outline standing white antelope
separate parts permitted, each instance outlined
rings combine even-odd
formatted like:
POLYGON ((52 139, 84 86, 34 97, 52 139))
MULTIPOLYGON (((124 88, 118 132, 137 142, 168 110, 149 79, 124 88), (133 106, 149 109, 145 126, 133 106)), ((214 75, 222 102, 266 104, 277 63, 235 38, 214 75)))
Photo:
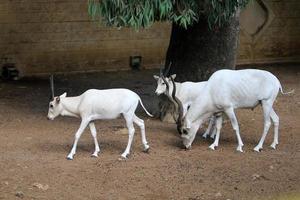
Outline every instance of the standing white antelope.
MULTIPOLYGON (((183 114, 181 115, 185 116, 189 107, 192 103, 194 101, 201 95, 205 87, 206 83, 206 81, 198 82, 193 82, 187 81, 182 83, 178 82, 174 82, 176 88, 175 95, 181 102, 182 104, 183 110, 183 114)), ((164 74, 162 71, 162 69, 160 69, 160 74, 159 76, 155 75, 153 75, 154 79, 157 81, 157 87, 155 91, 156 95, 160 96, 158 95, 164 94, 169 97, 170 101, 174 101, 172 97, 171 97, 174 90, 174 88, 171 79, 175 79, 176 78, 176 74, 171 75, 170 77, 166 77, 167 72, 168 73, 171 63, 164 74)), ((214 126, 215 121, 215 117, 213 116, 209 119, 209 124, 207 129, 203 135, 204 139, 205 138, 211 133, 211 138, 215 138, 214 137, 216 133, 216 129, 214 126), (213 129, 212 133, 211 129, 213 129)))
POLYGON ((114 119, 122 115, 125 119, 129 134, 128 144, 122 156, 123 158, 127 158, 129 154, 135 130, 134 127, 133 122, 139 126, 141 131, 141 137, 144 148, 144 151, 148 151, 149 147, 145 134, 145 128, 144 121, 135 115, 135 111, 139 103, 148 115, 152 117, 152 116, 145 108, 139 96, 131 90, 125 89, 112 89, 102 90, 92 89, 88 90, 79 96, 73 97, 66 97, 66 93, 56 97, 54 95, 53 77, 52 76, 51 81, 52 99, 49 104, 48 119, 52 120, 59 115, 81 118, 81 124, 75 135, 75 140, 70 153, 68 154, 67 159, 72 160, 75 154, 78 141, 85 128, 89 125, 90 130, 94 140, 95 150, 92 156, 97 157, 100 149, 97 139, 97 132, 93 121, 99 119, 114 119))
MULTIPOLYGON (((292 92, 283 93, 281 84, 275 76, 269 72, 263 70, 249 69, 243 70, 220 70, 216 72, 209 78, 202 94, 197 100, 192 103, 185 117, 181 114, 179 119, 177 121, 177 129, 180 131, 184 146, 188 149, 191 145, 195 138, 197 131, 205 119, 215 114, 224 112, 230 119, 233 129, 235 130, 238 141, 237 151, 243 152, 242 148, 243 144, 242 140, 240 136, 239 128, 237 119, 235 115, 234 110, 238 108, 247 108, 254 109, 258 104, 262 105, 264 117, 264 128, 262 136, 258 144, 254 149, 254 150, 258 152, 263 148, 263 144, 271 124, 271 118, 274 124, 274 139, 271 146, 274 150, 278 142, 279 119, 272 106, 280 90, 282 94, 287 94, 292 92)), ((218 145, 222 121, 222 117, 218 116, 216 121, 217 131, 214 143, 209 147, 213 149, 218 145)), ((180 100, 172 96, 178 107, 182 107, 180 100)))

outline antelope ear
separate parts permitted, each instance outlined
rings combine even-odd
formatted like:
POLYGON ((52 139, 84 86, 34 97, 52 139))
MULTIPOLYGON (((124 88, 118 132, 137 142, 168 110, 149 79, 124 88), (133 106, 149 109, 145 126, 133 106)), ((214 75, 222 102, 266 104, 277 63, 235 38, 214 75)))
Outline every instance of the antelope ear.
POLYGON ((57 97, 56 97, 55 101, 56 99, 56 103, 59 103, 60 101, 60 96, 59 96, 57 97))
POLYGON ((173 78, 174 81, 176 77, 176 74, 174 74, 170 76, 173 78))
POLYGON ((156 80, 158 80, 160 77, 156 75, 153 75, 153 78, 156 80))
POLYGON ((64 92, 61 96, 60 94, 60 97, 66 97, 67 95, 66 91, 65 94, 64 92))

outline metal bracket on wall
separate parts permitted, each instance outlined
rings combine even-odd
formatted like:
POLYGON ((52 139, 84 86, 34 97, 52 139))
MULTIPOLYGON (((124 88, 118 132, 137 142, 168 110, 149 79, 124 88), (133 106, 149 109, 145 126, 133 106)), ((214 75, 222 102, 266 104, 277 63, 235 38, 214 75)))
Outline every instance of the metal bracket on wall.
POLYGON ((130 64, 129 62, 131 68, 134 70, 138 70, 141 69, 142 56, 130 56, 130 62, 129 60, 130 64))

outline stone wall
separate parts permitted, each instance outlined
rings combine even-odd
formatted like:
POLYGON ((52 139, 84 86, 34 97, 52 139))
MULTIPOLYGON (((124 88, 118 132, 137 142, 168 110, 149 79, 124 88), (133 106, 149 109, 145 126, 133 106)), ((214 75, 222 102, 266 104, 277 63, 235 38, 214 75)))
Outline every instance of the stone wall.
POLYGON ((87 14, 87 0, 0 0, 0 64, 7 63, 14 63, 21 73, 21 75, 35 75, 54 72, 98 71, 113 70, 124 70, 129 69, 129 57, 137 55, 142 56, 143 67, 148 67, 159 66, 164 62, 165 52, 168 44, 169 36, 169 27, 164 24, 156 24, 149 29, 137 31, 131 29, 123 28, 120 30, 113 28, 101 27, 98 22, 91 22, 87 14))
MULTIPOLYGON (((148 68, 158 67, 163 64, 166 50, 168 45, 170 32, 170 25, 166 23, 158 23, 148 29, 137 32, 131 29, 124 28, 120 29, 103 27, 97 23, 91 22, 87 14, 87 0, 0 0, 0 65, 7 63, 13 63, 23 75, 28 76, 58 72, 99 71, 122 70, 130 69, 128 57, 137 55, 142 56, 143 67, 148 68)), ((300 61, 300 0, 252 0, 247 9, 242 13, 241 24, 240 45, 238 59, 239 64, 300 61)))

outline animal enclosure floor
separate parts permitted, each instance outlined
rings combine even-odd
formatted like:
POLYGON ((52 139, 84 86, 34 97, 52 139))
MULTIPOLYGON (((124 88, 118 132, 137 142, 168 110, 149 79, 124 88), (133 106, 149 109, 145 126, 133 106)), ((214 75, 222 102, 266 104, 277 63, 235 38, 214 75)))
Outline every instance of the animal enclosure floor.
MULTIPOLYGON (((49 83, 47 78, 36 78, 26 79, 15 82, 0 82, 0 199, 144 199, 148 199, 231 200, 262 200, 281 199, 300 200, 300 66, 275 66, 268 69, 278 77, 282 84, 284 91, 295 90, 294 94, 288 95, 279 94, 274 106, 275 110, 280 118, 280 130, 279 145, 277 150, 273 150, 269 147, 273 138, 273 127, 269 132, 262 152, 257 153, 252 150, 257 144, 261 136, 263 128, 263 120, 261 108, 257 107, 254 111, 248 110, 239 110, 237 114, 244 146, 244 153, 235 152, 237 141, 233 130, 228 122, 223 125, 219 147, 214 151, 207 149, 213 141, 202 139, 201 134, 205 129, 199 130, 199 134, 195 140, 190 151, 182 150, 181 141, 177 134, 175 125, 163 123, 158 120, 148 118, 142 113, 138 113, 145 121, 147 138, 151 148, 149 154, 143 153, 140 132, 137 126, 130 158, 125 161, 119 159, 127 144, 128 135, 124 129, 125 125, 123 119, 119 119, 107 121, 97 121, 96 125, 101 152, 98 158, 89 157, 94 149, 93 141, 88 129, 83 134, 73 161, 65 160, 70 150, 75 132, 79 126, 80 119, 61 117, 49 122, 46 118, 48 108, 49 90, 49 83)), ((156 83, 152 77, 158 70, 147 70, 135 72, 99 73, 58 76, 55 81, 57 94, 67 91, 69 95, 78 95, 88 88, 106 88, 125 87, 137 92, 141 97, 146 107, 153 111, 156 98, 154 94, 156 83)))

